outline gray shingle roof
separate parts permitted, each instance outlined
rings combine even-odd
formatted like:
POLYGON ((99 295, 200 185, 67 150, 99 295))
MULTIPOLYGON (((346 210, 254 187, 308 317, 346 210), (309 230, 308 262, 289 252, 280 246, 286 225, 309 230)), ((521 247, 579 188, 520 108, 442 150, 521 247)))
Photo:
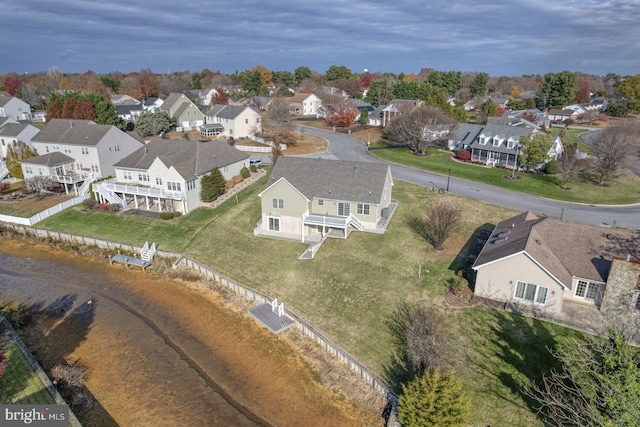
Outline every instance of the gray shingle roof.
POLYGON ((242 113, 245 109, 250 107, 231 105, 214 105, 212 109, 208 111, 205 115, 211 117, 215 117, 228 119, 233 120, 242 113))
POLYGON ((540 218, 529 211, 501 222, 495 228, 474 264, 474 268, 520 252, 525 251, 567 287, 571 289, 571 280, 573 276, 601 282, 606 282, 612 257, 625 257, 630 247, 637 247, 640 243, 640 233, 617 228, 612 229, 558 220, 551 218, 540 218))
POLYGON ((77 145, 94 146, 98 144, 110 129, 115 128, 110 125, 100 125, 88 120, 56 119, 52 119, 32 138, 32 142, 41 142, 77 145))
POLYGON ((172 167, 186 180, 190 180, 196 175, 201 175, 230 164, 249 158, 249 155, 237 150, 224 141, 208 141, 204 142, 196 141, 161 139, 155 139, 115 164, 114 167, 142 170, 147 170, 157 157, 168 167, 172 167))
POLYGON ((74 161, 76 160, 63 153, 59 152, 53 152, 23 160, 22 159, 22 163, 48 166, 49 167, 76 162, 74 161))
POLYGON ((171 93, 165 100, 159 109, 165 111, 169 111, 174 104, 178 101, 182 94, 178 93, 171 93))
POLYGON ((314 198, 329 199, 376 204, 380 202, 387 173, 390 173, 389 166, 382 163, 359 162, 289 157, 281 156, 276 162, 267 186, 271 185, 281 178, 285 179, 310 200, 314 198))
POLYGON ((0 136, 15 137, 19 135, 30 123, 9 123, 4 126, 0 127, 0 136))

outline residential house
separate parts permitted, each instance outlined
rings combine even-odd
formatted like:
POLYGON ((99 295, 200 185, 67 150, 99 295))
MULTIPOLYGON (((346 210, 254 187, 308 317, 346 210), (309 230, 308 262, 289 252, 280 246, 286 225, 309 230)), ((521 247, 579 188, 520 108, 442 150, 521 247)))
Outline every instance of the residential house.
POLYGON ((53 119, 31 139, 34 150, 39 156, 21 161, 25 179, 37 176, 49 176, 53 182, 64 186, 67 192, 71 186, 78 193, 78 185, 83 182, 115 174, 114 164, 141 147, 142 143, 112 125, 101 125, 88 120, 53 119))
POLYGON ((554 123, 560 123, 568 119, 572 119, 579 114, 575 110, 569 109, 548 109, 547 115, 550 121, 554 123))
POLYGON ((229 105, 244 106, 248 106, 250 102, 250 98, 233 96, 232 97, 228 97, 228 101, 229 105))
POLYGON ((114 94, 110 96, 110 101, 114 106, 123 105, 138 105, 142 103, 138 100, 128 95, 124 94, 114 94))
POLYGON ((16 120, 25 120, 30 121, 32 120, 31 109, 30 105, 20 99, 10 95, 7 91, 0 91, 0 117, 10 118, 16 120))
POLYGON ((480 297, 499 302, 522 311, 532 311, 567 321, 579 307, 595 310, 610 307, 624 294, 627 301, 627 306, 637 311, 640 307, 638 300, 640 273, 638 262, 640 242, 640 232, 615 228, 606 228, 538 216, 530 212, 525 212, 499 223, 488 238, 472 267, 475 272, 474 294, 480 297))
POLYGON ((140 116, 144 111, 144 106, 140 103, 138 104, 123 104, 115 105, 116 110, 119 117, 128 122, 135 122, 140 116))
POLYGON ((218 168, 226 181, 241 173, 242 168, 248 167, 249 155, 237 150, 224 141, 198 141, 155 139, 124 158, 115 164, 115 178, 94 184, 94 189, 99 195, 102 202, 117 203, 124 207, 128 206, 137 209, 189 213, 200 205, 201 178, 218 168))
POLYGON ((368 124, 372 126, 382 126, 383 113, 383 109, 387 106, 385 105, 381 105, 377 107, 374 110, 369 113, 369 122, 368 124))
MULTIPOLYGON (((521 139, 538 131, 538 127, 526 122, 520 122, 516 125, 509 126, 489 124, 485 125, 479 125, 464 123, 460 123, 447 135, 449 148, 453 150, 466 149, 471 152, 471 161, 482 162, 488 165, 515 168, 517 164, 518 157, 521 153, 521 139)), ((556 137, 547 155, 547 160, 557 159, 564 150, 560 139, 556 137)))
POLYGON ((563 107, 563 110, 574 110, 578 116, 579 115, 595 112, 599 113, 603 105, 598 105, 590 103, 585 103, 583 104, 574 104, 568 105, 563 107))
POLYGON ((250 100, 248 105, 258 111, 268 111, 270 107, 271 103, 273 99, 272 97, 254 96, 251 96, 250 100))
POLYGON ((20 141, 24 142, 27 146, 32 147, 32 139, 40 130, 40 129, 27 122, 18 122, 10 119, 0 121, 0 156, 3 163, 6 159, 8 147, 20 141))
POLYGON ((237 139, 251 138, 262 130, 260 113, 252 108, 244 106, 224 105, 214 105, 212 109, 205 114, 205 123, 199 127, 200 134, 204 136, 214 136, 221 135, 237 139))
POLYGON ((388 165, 380 163, 341 161, 280 156, 276 162, 266 187, 260 194, 262 215, 261 220, 256 229, 256 234, 268 237, 286 238, 301 241, 318 241, 328 234, 346 238, 351 230, 369 231, 382 233, 395 207, 392 197, 393 179, 388 165))
POLYGON ((204 123, 204 115, 199 109, 186 95, 179 93, 171 93, 158 110, 168 112, 170 118, 174 119, 177 127, 181 128, 181 130, 189 130, 196 129, 204 123))
POLYGON ((147 112, 152 113, 159 109, 162 105, 164 102, 163 100, 157 97, 150 97, 143 101, 143 109, 145 113, 147 112))
POLYGON ((465 103, 463 107, 465 111, 473 111, 481 108, 489 99, 498 107, 506 108, 508 102, 508 98, 503 97, 487 96, 483 96, 485 97, 475 98, 465 103))
POLYGON ((424 103, 419 100, 393 99, 386 106, 382 108, 382 116, 381 125, 386 126, 397 116, 401 114, 410 112, 424 103))
POLYGON ((320 108, 322 103, 319 97, 312 93, 298 93, 292 96, 284 98, 288 103, 291 114, 297 116, 317 116, 320 111, 320 108))

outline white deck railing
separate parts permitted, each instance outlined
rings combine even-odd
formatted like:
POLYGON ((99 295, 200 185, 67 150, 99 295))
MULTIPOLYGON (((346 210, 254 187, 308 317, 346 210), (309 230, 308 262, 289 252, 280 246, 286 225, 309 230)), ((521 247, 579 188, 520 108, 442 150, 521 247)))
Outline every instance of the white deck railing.
POLYGON ((148 186, 124 184, 109 180, 100 182, 94 185, 94 188, 102 188, 107 191, 127 194, 177 200, 183 200, 187 197, 185 193, 177 191, 171 191, 159 188, 150 187, 148 186))

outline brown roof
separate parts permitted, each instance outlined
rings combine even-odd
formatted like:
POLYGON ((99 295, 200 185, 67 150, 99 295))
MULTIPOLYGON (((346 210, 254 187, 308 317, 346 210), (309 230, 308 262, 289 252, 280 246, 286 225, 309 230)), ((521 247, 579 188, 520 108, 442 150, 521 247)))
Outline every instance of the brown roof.
POLYGON ((219 168, 247 159, 248 155, 232 147, 224 141, 208 141, 204 142, 183 140, 157 139, 151 141, 144 147, 137 150, 114 165, 119 168, 128 168, 146 171, 157 157, 168 167, 173 167, 186 180, 190 180, 195 176, 199 176, 219 168))
POLYGON ((640 232, 616 228, 606 228, 590 225, 570 222, 549 218, 540 218, 529 211, 501 222, 495 228, 474 264, 474 268, 499 260, 511 255, 524 252, 567 287, 571 288, 571 280, 573 276, 600 282, 606 282, 612 258, 630 253, 637 258, 640 254, 638 248, 640 244, 640 232))
POLYGON ((108 125, 99 125, 92 121, 86 120, 58 119, 52 119, 32 138, 32 142, 40 142, 94 146, 98 144, 110 129, 115 127, 108 125))

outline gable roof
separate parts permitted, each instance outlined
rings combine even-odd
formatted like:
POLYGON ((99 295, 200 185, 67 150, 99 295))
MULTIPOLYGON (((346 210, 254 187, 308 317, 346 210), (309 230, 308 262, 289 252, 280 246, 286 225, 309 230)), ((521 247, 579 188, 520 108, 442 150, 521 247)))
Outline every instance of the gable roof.
POLYGON ((17 137, 23 130, 29 126, 33 126, 28 123, 8 123, 3 126, 0 123, 0 136, 17 137))
POLYGON ((114 166, 118 168, 128 168, 140 170, 148 170, 157 157, 168 167, 173 167, 185 180, 189 180, 218 168, 241 161, 251 156, 234 148, 224 141, 195 141, 183 140, 155 139, 118 162, 114 166))
MULTIPOLYGON (((171 93, 165 100, 161 106, 159 108, 164 111, 169 111, 180 98, 183 94, 179 93, 171 93)), ((183 101, 186 102, 188 101, 183 101)))
POLYGON ((0 91, 0 107, 2 107, 12 100, 14 97, 9 94, 8 92, 4 91, 0 91))
POLYGON ((302 102, 306 100, 311 96, 316 96, 315 94, 311 93, 297 93, 290 97, 283 97, 289 102, 302 102))
POLYGON ((245 111, 245 109, 250 109, 250 107, 234 105, 225 105, 215 104, 212 109, 205 113, 206 116, 222 118, 233 120, 245 111))
POLYGON ((303 158, 280 156, 277 161, 271 173, 267 188, 282 178, 286 180, 301 193, 310 200, 316 198, 368 203, 374 204, 380 203, 386 178, 390 171, 389 166, 383 163, 342 161, 334 160, 303 158))
POLYGON ((544 217, 539 217, 528 211, 499 223, 493 231, 472 267, 475 269, 518 253, 525 252, 566 287, 570 289, 573 276, 599 282, 606 282, 612 258, 625 256, 629 247, 637 247, 640 243, 640 232, 616 228, 606 228, 570 222, 544 217))
POLYGON ((88 120, 58 119, 52 119, 32 138, 32 142, 42 142, 90 146, 91 145, 97 145, 110 129, 117 129, 111 125, 100 125, 88 120))

